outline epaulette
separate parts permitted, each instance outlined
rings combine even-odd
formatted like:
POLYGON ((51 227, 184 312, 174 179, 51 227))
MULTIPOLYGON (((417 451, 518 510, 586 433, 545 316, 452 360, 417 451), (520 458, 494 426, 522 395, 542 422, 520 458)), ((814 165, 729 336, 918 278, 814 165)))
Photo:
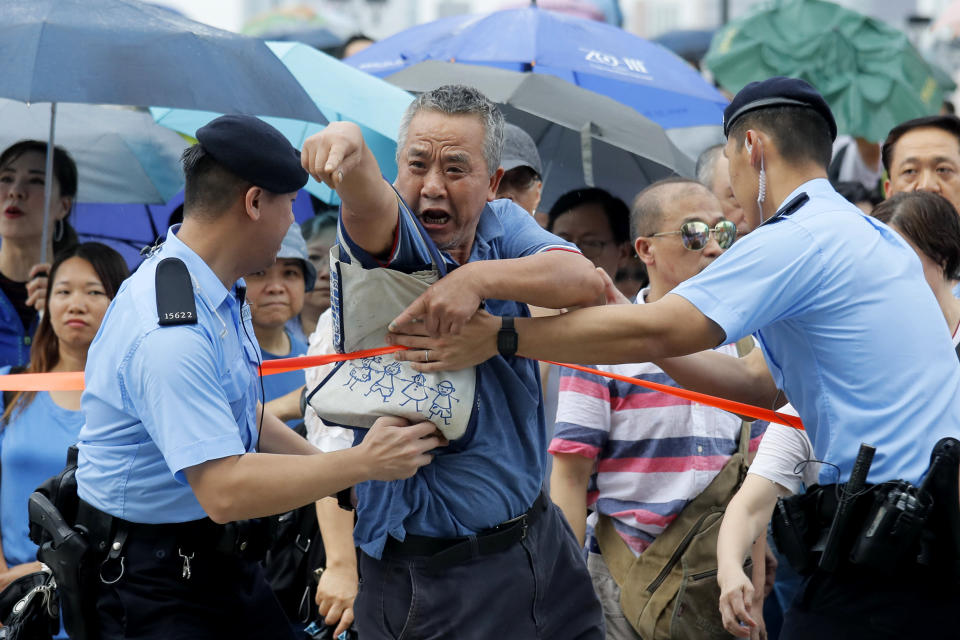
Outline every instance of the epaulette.
POLYGON ((772 216, 761 224, 772 224, 785 218, 793 214, 809 201, 809 197, 806 192, 802 192, 783 206, 772 216))
POLYGON ((156 301, 158 316, 158 325, 163 326, 194 324, 198 322, 193 285, 189 271, 183 261, 174 257, 169 257, 160 261, 156 269, 155 279, 156 301))

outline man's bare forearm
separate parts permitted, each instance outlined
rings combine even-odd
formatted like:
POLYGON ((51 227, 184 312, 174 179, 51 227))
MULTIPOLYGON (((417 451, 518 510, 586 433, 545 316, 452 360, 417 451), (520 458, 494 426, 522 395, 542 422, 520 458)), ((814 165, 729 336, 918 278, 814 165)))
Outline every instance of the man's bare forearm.
POLYGON ((291 510, 333 494, 340 490, 368 479, 371 473, 357 447, 331 453, 308 455, 286 455, 263 453, 252 453, 209 461, 186 469, 187 479, 209 517, 218 523, 267 516, 291 510))
POLYGON ((478 295, 484 299, 512 300, 544 308, 555 309, 596 304, 603 294, 603 281, 591 262, 579 254, 566 251, 549 251, 521 258, 468 263, 452 273, 464 272, 459 276, 467 284, 473 284, 478 295))
POLYGON ((319 453, 319 450, 294 431, 268 410, 263 413, 263 423, 260 432, 260 439, 258 450, 265 453, 308 455, 319 453))
MULTIPOLYGON (((713 348, 723 340, 723 331, 684 299, 677 296, 667 296, 658 302, 646 305, 615 305, 582 309, 550 318, 520 319, 516 321, 519 354, 530 358, 587 364, 609 364, 643 362, 713 348)), ((495 334, 492 338, 495 346, 495 334)))
POLYGON ((356 570, 357 560, 353 534, 354 530, 354 512, 340 508, 337 499, 328 497, 316 502, 317 516, 326 556, 327 567, 334 566, 342 566, 351 567, 356 570))
MULTIPOLYGON (((661 368, 682 387, 703 393, 766 408, 772 407, 778 396, 778 390, 768 369, 759 348, 756 348, 742 359, 713 351, 709 351, 673 358, 666 358, 658 360, 654 363, 661 368)), ((784 397, 779 407, 786 402, 784 397)))
POLYGON ((580 545, 584 545, 585 541, 587 511, 586 504, 588 483, 595 461, 576 454, 555 454, 550 481, 550 488, 551 498, 561 510, 572 529, 580 545))

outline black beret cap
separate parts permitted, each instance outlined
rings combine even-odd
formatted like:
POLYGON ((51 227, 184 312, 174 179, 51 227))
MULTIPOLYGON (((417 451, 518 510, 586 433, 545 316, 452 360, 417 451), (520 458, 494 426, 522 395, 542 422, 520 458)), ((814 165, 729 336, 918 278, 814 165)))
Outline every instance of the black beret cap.
POLYGON ((729 136, 730 130, 737 119, 747 113, 758 109, 790 106, 811 108, 822 116, 829 126, 831 141, 837 137, 837 126, 831 110, 819 92, 807 82, 796 78, 773 77, 763 81, 750 83, 740 90, 724 111, 723 127, 725 136, 729 136))
POLYGON ((300 154, 277 129, 256 117, 240 115, 223 115, 196 131, 196 138, 206 152, 225 168, 239 177, 259 187, 278 194, 295 192, 306 184, 308 175, 301 165, 300 154))

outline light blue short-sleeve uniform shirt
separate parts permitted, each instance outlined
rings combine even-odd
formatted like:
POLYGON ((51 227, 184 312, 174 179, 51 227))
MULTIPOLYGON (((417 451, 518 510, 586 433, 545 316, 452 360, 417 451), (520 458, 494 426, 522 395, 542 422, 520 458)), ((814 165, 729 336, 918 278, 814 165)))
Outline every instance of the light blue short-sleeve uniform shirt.
MULTIPOLYGON (((810 199, 790 213, 772 218, 732 247, 697 276, 676 287, 671 293, 685 298, 723 329, 729 342, 756 332, 772 377, 798 411, 812 441, 816 458, 839 467, 840 481, 847 480, 861 442, 878 448, 867 481, 874 483, 900 478, 917 483, 928 467, 931 450, 940 437, 960 435, 960 369, 941 310, 923 276, 919 258, 897 233, 882 223, 863 214, 834 191, 826 179, 816 179, 802 185, 783 201, 788 204, 805 193, 810 199)), ((822 467, 820 483, 837 482, 837 471, 828 464, 822 467)))
MULTIPOLYGON (((439 450, 432 463, 420 469, 412 478, 390 482, 367 481, 358 485, 358 520, 355 530, 355 541, 369 556, 380 557, 388 536, 403 540, 407 533, 436 537, 468 536, 522 514, 532 505, 540 490, 544 471, 547 445, 538 366, 536 361, 518 357, 505 358, 499 355, 477 366, 477 395, 473 421, 465 435, 439 450)), ((508 200, 496 200, 486 205, 480 216, 469 261, 519 258, 551 250, 566 250, 579 253, 575 246, 542 229, 527 212, 508 200)), ((407 272, 424 269, 430 262, 431 248, 423 239, 417 223, 407 215, 400 215, 394 248, 386 262, 379 262, 353 243, 341 225, 341 236, 365 268, 391 268, 407 272)), ((529 316, 528 306, 519 302, 487 299, 484 308, 495 316, 529 316)), ((449 270, 458 266, 447 254, 442 255, 449 270)), ((360 438, 367 430, 356 430, 360 438)))
POLYGON ((85 421, 79 437, 78 493, 83 500, 114 516, 140 523, 171 523, 195 520, 207 517, 184 477, 184 469, 207 461, 253 451, 257 443, 256 407, 259 391, 257 380, 258 347, 250 320, 249 305, 239 303, 236 292, 241 280, 229 291, 200 257, 176 237, 177 226, 172 227, 164 244, 120 287, 89 350, 85 371, 86 387, 81 400, 85 421), (166 257, 177 257, 185 263, 193 282, 198 321, 195 325, 158 326, 155 281, 156 266, 166 257))

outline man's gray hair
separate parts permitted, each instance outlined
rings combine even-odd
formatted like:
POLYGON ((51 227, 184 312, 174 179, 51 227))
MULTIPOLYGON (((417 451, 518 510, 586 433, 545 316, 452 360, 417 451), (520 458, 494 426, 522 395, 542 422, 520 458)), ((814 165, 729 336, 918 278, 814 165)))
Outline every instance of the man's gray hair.
POLYGON ((503 144, 504 118, 497 106, 475 88, 463 85, 445 85, 419 95, 408 107, 400 123, 398 137, 397 158, 398 166, 401 162, 400 154, 406 143, 410 123, 415 115, 426 110, 452 115, 475 115, 481 119, 484 130, 483 152, 489 175, 493 175, 499 167, 503 144))
POLYGON ((697 159, 695 172, 697 181, 711 189, 714 181, 717 161, 721 154, 724 147, 724 144, 716 144, 705 149, 697 159))

